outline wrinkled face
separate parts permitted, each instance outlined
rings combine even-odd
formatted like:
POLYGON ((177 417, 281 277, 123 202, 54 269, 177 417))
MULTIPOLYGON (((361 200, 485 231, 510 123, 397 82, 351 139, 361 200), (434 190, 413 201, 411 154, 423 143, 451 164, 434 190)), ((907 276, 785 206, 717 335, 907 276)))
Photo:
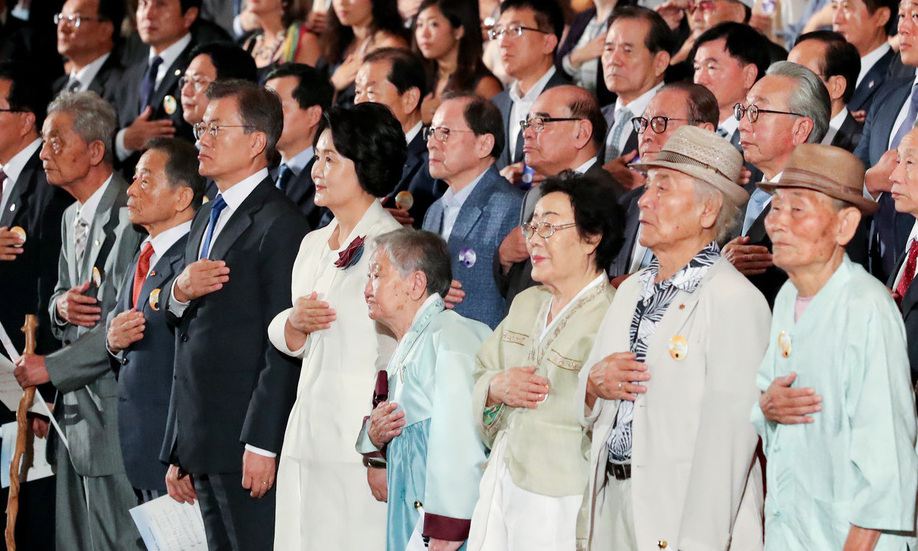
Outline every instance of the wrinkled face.
POLYGON ((180 0, 139 0, 136 11, 137 29, 142 41, 146 44, 158 49, 162 49, 175 42, 187 33, 197 14, 197 8, 190 8, 187 13, 183 14, 181 9, 180 0))
POLYGON ((210 101, 205 111, 202 123, 206 125, 214 124, 219 127, 216 137, 206 132, 198 139, 200 164, 199 171, 202 176, 218 179, 226 175, 234 173, 246 167, 257 153, 253 151, 255 135, 254 131, 247 133, 240 115, 236 98, 232 97, 225 97, 210 101))
POLYGON ((453 28, 449 21, 436 6, 430 6, 418 14, 416 21, 414 35, 418 48, 425 59, 439 60, 458 47, 463 32, 463 28, 453 28))
POLYGON ((190 62, 184 73, 184 83, 180 91, 183 110, 183 118, 191 125, 201 122, 208 103, 206 92, 208 86, 217 79, 217 71, 211 60, 210 56, 206 54, 200 54, 190 62))
POLYGON ((843 35, 846 40, 856 47, 861 56, 868 54, 879 29, 882 29, 893 14, 889 13, 887 9, 878 9, 870 15, 864 0, 833 0, 831 3, 833 12, 832 23, 832 29, 843 35))
POLYGON ((733 105, 743 101, 748 91, 743 72, 744 65, 737 59, 732 57, 726 49, 726 42, 724 38, 703 43, 698 47, 694 60, 694 82, 706 87, 714 94, 720 109, 732 109, 733 105))
POLYGON ((13 128, 20 128, 23 123, 22 117, 27 116, 26 113, 3 111, 1 110, 10 108, 9 98, 12 87, 12 81, 0 78, 0 127, 7 129, 8 131, 0 132, 0 159, 9 159, 16 153, 19 147, 20 134, 21 133, 8 130, 13 128))
POLYGON ((42 130, 43 143, 40 154, 47 177, 49 183, 56 186, 65 186, 86 177, 92 167, 90 157, 90 144, 86 143, 75 131, 73 127, 73 116, 66 112, 59 111, 52 113, 45 119, 42 130))
POLYGON ((370 318, 387 325, 400 318, 408 303, 410 284, 407 278, 403 278, 392 264, 387 254, 377 249, 373 254, 370 260, 368 278, 364 292, 369 311, 370 318))
POLYGON ((372 0, 333 0, 332 4, 334 11, 342 25, 347 26, 355 26, 359 27, 369 25, 372 21, 373 17, 372 12, 372 0))
MULTIPOLYGON (((574 141, 581 131, 582 120, 545 122, 540 133, 532 124, 523 131, 525 162, 541 174, 554 175, 569 167, 572 160, 578 152, 574 141)), ((537 98, 530 111, 529 118, 570 118, 571 114, 566 96, 556 90, 549 89, 537 98)))
POLYGON ((136 166, 133 180, 127 191, 128 197, 127 207, 131 224, 147 227, 170 220, 175 214, 178 197, 181 187, 174 187, 170 185, 165 172, 167 161, 167 154, 158 150, 148 150, 141 157, 136 166))
POLYGON ((387 79, 391 69, 391 64, 388 60, 362 64, 355 78, 355 103, 372 102, 382 104, 389 108, 401 124, 409 115, 404 106, 403 97, 395 86, 387 79))
POLYGON ((634 95, 653 86, 658 78, 655 72, 655 55, 646 47, 646 39, 650 29, 650 24, 642 19, 620 18, 615 20, 608 30, 601 59, 605 81, 610 91, 627 96, 634 95))
MULTIPOLYGON (((794 148, 793 136, 795 126, 801 118, 793 115, 760 112, 756 123, 751 123, 745 115, 739 122, 741 144, 746 161, 758 166, 790 155, 794 148)), ((755 84, 748 94, 744 105, 755 104, 758 108, 789 112, 789 100, 795 83, 792 79, 783 76, 767 75, 755 84)))
POLYGON ((745 17, 745 11, 743 6, 740 2, 731 0, 713 0, 713 2, 705 3, 702 9, 706 30, 718 24, 731 21, 733 22, 742 23, 745 17))
POLYGON ((639 152, 641 160, 650 160, 656 157, 669 138, 678 128, 693 123, 689 121, 688 94, 680 90, 663 89, 655 95, 644 112, 643 117, 649 121, 655 117, 665 117, 669 119, 664 133, 657 133, 649 125, 639 137, 639 152))
POLYGON ((679 244, 690 240, 701 234, 704 229, 703 215, 704 205, 698 198, 693 178, 689 176, 673 170, 661 168, 649 169, 645 193, 639 201, 641 231, 640 244, 654 251, 664 249, 678 248, 679 244))
POLYGON ((912 0, 902 0, 899 5, 898 20, 898 26, 899 46, 901 58, 904 64, 914 67, 918 66, 918 35, 918 1, 912 0))
POLYGON ((77 56, 86 52, 98 52, 102 44, 111 39, 111 23, 98 21, 99 0, 66 0, 60 12, 63 17, 57 27, 57 50, 62 56, 69 57, 77 56), (79 27, 67 20, 67 16, 79 16, 81 21, 79 27))
POLYGON ((473 133, 467 123, 464 116, 464 110, 468 102, 464 100, 459 99, 443 101, 432 118, 432 128, 443 128, 449 130, 446 142, 442 142, 433 135, 427 141, 429 156, 429 172, 434 179, 442 179, 448 182, 455 176, 469 170, 477 165, 479 161, 476 151, 477 142, 480 138, 473 133))
MULTIPOLYGON (((517 79, 531 71, 533 67, 540 67, 547 56, 551 56, 555 40, 553 34, 528 30, 524 30, 521 36, 517 36, 513 33, 509 32, 504 33, 498 40, 500 56, 508 75, 517 79)), ((528 8, 512 8, 506 10, 499 18, 497 25, 502 28, 506 29, 517 25, 534 29, 539 28, 534 11, 528 8)))
POLYGON ((839 245, 836 236, 839 226, 839 215, 832 206, 832 200, 826 195, 807 189, 784 188, 775 190, 771 203, 771 208, 765 219, 765 227, 773 245, 773 261, 776 266, 788 272, 801 271, 827 264, 839 245))
POLYGON ((918 130, 913 129, 902 139, 897 150, 896 165, 890 176, 890 181, 892 185, 891 194, 895 202, 896 211, 908 213, 918 216, 918 130))
MULTIPOLYGON (((535 231, 526 243, 532 264, 532 276, 535 281, 550 285, 556 285, 565 280, 578 277, 585 273, 595 272, 593 257, 599 238, 587 240, 580 235, 576 225, 562 229, 558 229, 548 238, 543 238, 535 231)), ((537 203, 530 223, 536 225, 545 222, 558 226, 569 224, 575 221, 574 211, 569 195, 555 191, 544 196, 537 203)))
POLYGON ((334 211, 336 207, 348 204, 352 199, 366 195, 359 182, 353 161, 339 153, 335 147, 332 138, 331 130, 327 129, 322 132, 317 142, 316 149, 317 159, 312 168, 311 175, 315 183, 315 204, 329 208, 334 211))

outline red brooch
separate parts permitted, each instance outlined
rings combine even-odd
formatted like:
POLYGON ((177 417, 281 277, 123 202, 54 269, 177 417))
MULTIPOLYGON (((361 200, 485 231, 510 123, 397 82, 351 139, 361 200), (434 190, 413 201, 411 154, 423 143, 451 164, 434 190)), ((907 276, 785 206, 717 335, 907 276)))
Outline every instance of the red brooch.
POLYGON ((362 255, 364 247, 365 236, 358 236, 350 243, 346 249, 338 253, 339 257, 334 264, 337 268, 346 269, 352 266, 358 262, 362 255))

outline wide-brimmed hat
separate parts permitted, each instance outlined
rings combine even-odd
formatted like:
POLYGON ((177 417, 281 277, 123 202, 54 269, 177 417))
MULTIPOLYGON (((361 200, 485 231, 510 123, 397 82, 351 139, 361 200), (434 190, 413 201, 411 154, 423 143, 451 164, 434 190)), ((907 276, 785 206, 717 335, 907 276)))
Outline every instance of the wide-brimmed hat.
POLYGON ((801 144, 794 149, 785 168, 777 182, 758 182, 758 187, 770 193, 777 188, 798 188, 809 189, 852 204, 864 213, 869 214, 876 212, 878 206, 876 202, 864 197, 863 190, 865 171, 863 163, 851 153, 839 147, 819 144, 801 144))
POLYGON ((664 168, 674 170, 696 178, 713 186, 738 205, 744 204, 748 199, 748 193, 737 183, 743 166, 743 157, 730 142, 714 133, 698 127, 686 125, 677 129, 654 158, 635 165, 637 169, 664 168))

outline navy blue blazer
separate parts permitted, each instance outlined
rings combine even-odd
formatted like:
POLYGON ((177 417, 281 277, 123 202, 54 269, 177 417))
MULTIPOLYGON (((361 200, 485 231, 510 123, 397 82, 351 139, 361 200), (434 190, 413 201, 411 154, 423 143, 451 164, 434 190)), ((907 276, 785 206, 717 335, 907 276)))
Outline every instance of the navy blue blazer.
POLYGON ((289 181, 284 192, 287 197, 306 218, 309 224, 310 229, 315 229, 320 227, 320 222, 327 209, 316 205, 314 201, 315 193, 315 185, 311 176, 311 171, 315 160, 313 157, 298 174, 289 181))
MULTIPOLYGON (((461 283, 466 295, 464 299, 454 310, 461 315, 483 322, 493 329, 500 323, 506 310, 505 300, 500 292, 493 268, 499 245, 503 239, 518 222, 523 193, 499 175, 496 165, 492 165, 482 177, 461 208, 448 240, 453 277, 461 283)), ((441 234, 443 219, 443 203, 442 198, 434 202, 424 218, 422 229, 441 234)))
POLYGON ((863 124, 858 122, 848 113, 842 125, 834 137, 832 141, 831 145, 845 149, 850 152, 854 151, 861 139, 863 132, 863 124))
POLYGON ((131 304, 134 278, 139 254, 133 259, 134 268, 125 277, 116 307, 109 316, 109 323, 116 315, 133 308, 143 313, 146 322, 143 338, 112 358, 113 368, 118 378, 118 431, 125 471, 132 486, 139 489, 165 491, 164 479, 168 465, 158 460, 165 432, 173 377, 175 344, 174 329, 167 324, 163 306, 165 294, 164 285, 184 269, 184 251, 188 234, 178 240, 159 258, 142 286, 137 305, 131 304), (155 289, 161 295, 155 308, 151 305, 150 296, 155 289))
POLYGON ((413 206, 408 212, 415 219, 414 226, 419 229, 423 222, 425 214, 435 200, 440 198, 445 191, 447 186, 441 181, 437 180, 430 176, 428 163, 429 155, 422 130, 408 143, 406 160, 399 183, 382 201, 383 206, 390 208, 395 208, 395 196, 402 191, 409 191, 413 198, 413 206))
POLYGON ((848 104, 848 108, 852 111, 869 110, 877 93, 883 86, 889 77, 890 69, 891 65, 896 57, 896 52, 891 49, 882 56, 866 74, 864 78, 856 88, 848 104))

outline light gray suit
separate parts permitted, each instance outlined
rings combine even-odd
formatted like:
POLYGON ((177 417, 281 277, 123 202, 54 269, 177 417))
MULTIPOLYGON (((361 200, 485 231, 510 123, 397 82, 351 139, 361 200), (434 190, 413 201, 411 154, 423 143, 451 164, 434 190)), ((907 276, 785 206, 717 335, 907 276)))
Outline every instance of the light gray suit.
POLYGON ((59 262, 58 282, 49 304, 53 333, 65 346, 45 359, 51 381, 58 389, 54 413, 68 441, 69 451, 55 434, 50 440, 57 478, 56 540, 58 549, 114 550, 141 548, 139 536, 127 511, 138 502, 124 471, 117 431, 117 383, 111 370, 106 347, 105 324, 101 322, 91 329, 64 323, 57 315, 55 304, 58 297, 91 278, 94 265, 102 275, 98 289, 90 288, 100 302, 102 321, 114 307, 122 279, 132 269, 132 260, 142 238, 130 223, 126 206, 126 182, 119 176, 114 174, 98 205, 91 225, 82 262, 77 267, 73 230, 79 204, 75 203, 65 210, 62 222, 62 249, 59 262))

